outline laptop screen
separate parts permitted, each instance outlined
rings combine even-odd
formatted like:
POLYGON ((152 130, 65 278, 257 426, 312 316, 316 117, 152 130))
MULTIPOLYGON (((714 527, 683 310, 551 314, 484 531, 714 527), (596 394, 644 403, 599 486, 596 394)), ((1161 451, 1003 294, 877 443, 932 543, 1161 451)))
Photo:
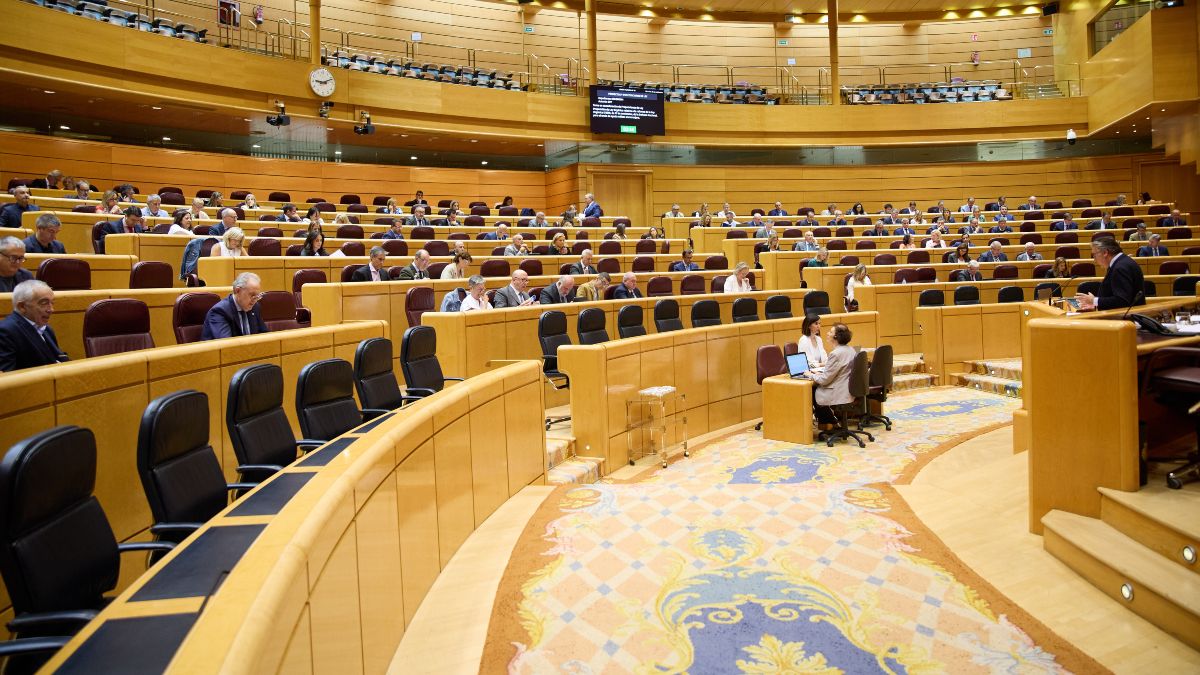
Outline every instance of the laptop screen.
POLYGON ((787 355, 786 359, 789 375, 795 377, 800 375, 809 370, 809 366, 807 354, 803 352, 787 355))

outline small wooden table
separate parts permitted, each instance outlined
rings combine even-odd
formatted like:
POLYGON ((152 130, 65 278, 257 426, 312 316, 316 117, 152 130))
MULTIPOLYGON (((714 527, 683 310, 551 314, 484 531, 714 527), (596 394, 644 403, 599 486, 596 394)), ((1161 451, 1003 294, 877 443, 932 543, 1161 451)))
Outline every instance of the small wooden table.
POLYGON ((763 438, 799 444, 813 444, 813 381, 805 379, 794 379, 785 374, 770 377, 762 380, 763 438))

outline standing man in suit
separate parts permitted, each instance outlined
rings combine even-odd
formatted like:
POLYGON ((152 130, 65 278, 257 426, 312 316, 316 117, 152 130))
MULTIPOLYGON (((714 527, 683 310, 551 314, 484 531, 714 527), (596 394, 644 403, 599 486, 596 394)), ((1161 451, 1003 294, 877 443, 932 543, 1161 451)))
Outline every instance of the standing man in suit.
POLYGON ((1136 257, 1144 257, 1165 256, 1169 255, 1167 248, 1161 245, 1161 235, 1155 233, 1150 235, 1148 245, 1137 248, 1136 257))
POLYGON ((389 281, 388 275, 385 269, 387 256, 386 250, 379 246, 371 247, 369 254, 370 258, 368 264, 360 267, 353 272, 351 279, 354 282, 370 282, 389 281))
POLYGON ((39 207, 31 202, 31 195, 29 187, 22 185, 14 188, 11 192, 15 199, 13 203, 4 204, 0 211, 0 227, 15 228, 21 228, 22 214, 29 211, 39 211, 39 207))
POLYGON ((591 264, 593 254, 591 249, 584 249, 581 254, 580 260, 569 268, 570 275, 593 275, 597 273, 597 269, 591 264))
POLYGON ((557 282, 543 289, 540 298, 540 304, 544 305, 569 303, 573 301, 575 296, 574 281, 572 276, 567 275, 561 277, 557 282))
POLYGON ((528 273, 524 270, 518 269, 512 273, 510 285, 498 290, 494 295, 493 304, 494 308, 516 307, 532 305, 537 303, 538 299, 531 296, 528 292, 528 273))
POLYGON ((13 310, 0 325, 0 371, 6 372, 67 361, 68 357, 59 347, 54 332, 48 325, 54 310, 53 306, 54 292, 45 282, 30 279, 18 285, 12 296, 13 310))
POLYGON ((637 285, 637 278, 635 273, 631 272, 626 272, 623 276, 621 284, 615 289, 613 295, 614 299, 635 299, 644 297, 637 285))
POLYGON ((23 242, 15 237, 0 238, 0 292, 13 292, 17 286, 26 281, 33 279, 32 273, 20 267, 25 260, 26 249, 23 242))
MULTIPOLYGON (((1081 310, 1104 310, 1126 308, 1134 305, 1138 293, 1144 290, 1144 277, 1139 265, 1129 257, 1123 254, 1120 246, 1113 238, 1106 237, 1091 241, 1092 260, 1096 263, 1105 267, 1106 272, 1097 295, 1086 293, 1075 295, 1081 310)), ((1144 300, 1135 304, 1144 304, 1144 300)))
POLYGON ((594 197, 593 193, 588 193, 584 195, 586 204, 583 215, 585 218, 592 217, 599 218, 603 216, 603 210, 594 197))
POLYGON ((209 340, 223 338, 244 336, 269 332, 257 306, 261 296, 261 282, 257 274, 247 272, 238 275, 233 284, 233 292, 210 309, 206 316, 200 340, 209 340))
POLYGON ((35 233, 26 238, 24 242, 27 253, 50 254, 66 254, 65 247, 62 242, 57 240, 57 236, 61 228, 61 223, 57 216, 52 213, 44 213, 37 218, 35 233))
POLYGON ((398 280, 417 280, 430 278, 426 271, 431 261, 428 251, 424 249, 420 249, 415 252, 413 262, 403 268, 398 275, 398 280))

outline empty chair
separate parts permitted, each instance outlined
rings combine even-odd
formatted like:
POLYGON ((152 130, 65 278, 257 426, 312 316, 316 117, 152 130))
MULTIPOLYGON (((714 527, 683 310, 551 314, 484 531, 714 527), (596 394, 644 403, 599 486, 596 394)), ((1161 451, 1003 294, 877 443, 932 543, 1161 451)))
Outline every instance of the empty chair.
POLYGON ((290 202, 291 200, 290 193, 284 192, 279 192, 277 191, 269 193, 268 197, 268 201, 279 202, 290 202))
POLYGON ((732 322, 735 323, 756 321, 759 320, 757 312, 757 301, 753 298, 744 297, 736 299, 732 306, 732 322))
POLYGON ((1001 303, 1020 302, 1024 302, 1024 293, 1022 288, 1018 286, 1006 286, 999 289, 998 294, 997 301, 1001 303))
POLYGON ((48 284, 56 291, 79 290, 91 290, 90 266, 86 261, 73 258, 59 257, 45 259, 40 263, 36 274, 36 278, 48 284))
POLYGON ((1060 257, 1068 259, 1076 259, 1080 258, 1080 249, 1076 246, 1061 246, 1056 249, 1054 256, 1055 258, 1060 257))
POLYGON ((709 293, 722 293, 724 288, 724 284, 729 275, 714 275, 710 281, 710 286, 709 293))
POLYGON ((971 305, 980 304, 979 293, 978 287, 971 285, 966 285, 957 287, 954 294, 954 305, 971 305))
MULTIPOLYGON (((429 240, 422 247, 428 252, 430 256, 449 256, 450 252, 448 242, 440 240, 429 240)), ((387 240, 400 243, 404 243, 403 240, 387 240)))
POLYGON ((1188 239, 1192 238, 1192 230, 1188 227, 1173 227, 1168 230, 1166 239, 1170 240, 1183 239, 1188 239))
POLYGON ((1016 279, 1018 276, 1018 268, 1014 265, 1002 264, 995 267, 993 271, 993 279, 1016 279))
POLYGON ((360 225, 350 224, 343 224, 338 227, 335 234, 336 238, 347 239, 364 239, 364 230, 360 225))
POLYGON ((657 332, 662 333, 684 329, 680 316, 678 304, 676 300, 667 298, 656 302, 654 309, 654 319, 657 332))
MULTIPOLYGON (((118 543, 102 507, 94 495, 97 465, 96 437, 89 429, 72 426, 58 426, 15 443, 0 462, 0 530, 5 536, 0 551, 0 571, 15 615, 7 627, 21 639, 73 634, 97 614, 108 602, 103 594, 115 588, 120 574, 120 553, 140 551, 168 552, 173 545, 159 542, 118 543)), ((51 655, 54 647, 38 650, 33 642, 3 643, 15 655, 25 646, 31 655, 20 658, 20 671, 32 672, 51 655)), ((16 670, 14 659, 5 664, 8 671, 16 670)), ((57 647, 67 641, 60 637, 57 647)))
POLYGON ((618 336, 622 339, 646 335, 646 331, 643 319, 643 311, 640 305, 632 304, 621 307, 618 313, 617 318, 618 336))
POLYGON ((716 300, 707 299, 694 302, 691 309, 691 327, 698 328, 721 325, 719 305, 716 300))
POLYGON ((655 261, 653 257, 641 255, 634 258, 630 271, 637 273, 649 273, 655 271, 655 261))
MULTIPOLYGON (((436 331, 430 326, 415 326, 406 330, 402 337, 400 359, 401 370, 406 382, 406 395, 414 397, 423 397, 431 395, 442 390, 446 382, 463 380, 458 377, 445 377, 436 355, 437 342, 436 331)), ((390 341, 388 351, 390 362, 390 341)))
POLYGON ((361 257, 366 255, 366 250, 363 243, 355 241, 343 243, 340 249, 344 255, 352 257, 361 257))
POLYGON ((418 400, 423 396, 407 395, 401 391, 393 370, 392 349, 392 342, 385 338, 371 338, 361 341, 356 349, 354 364, 355 385, 359 399, 365 407, 377 409, 392 410, 399 408, 407 402, 418 400))
POLYGON ((286 291, 264 291, 258 303, 260 315, 268 330, 272 332, 300 328, 300 324, 297 320, 297 313, 293 293, 286 291))
POLYGON ((406 241, 397 239, 387 239, 378 244, 387 252, 389 256, 408 256, 408 246, 406 241))
MULTIPOLYGON (((571 340, 567 332, 566 314, 556 310, 542 312, 538 324, 538 336, 542 354, 543 375, 555 390, 569 389, 570 383, 569 376, 558 369, 557 352, 560 346, 571 345, 571 340)), ((571 420, 571 416, 546 417, 544 423, 547 430, 555 423, 571 420)))
POLYGON ((363 421, 388 411, 376 409, 360 409, 353 396, 354 374, 352 365, 343 359, 326 359, 307 364, 300 372, 296 392, 296 412, 303 435, 307 438, 329 441, 360 425, 363 421))
POLYGON ((1200 276, 1192 275, 1187 276, 1182 276, 1175 279, 1172 284, 1172 295, 1178 297, 1184 297, 1195 296, 1197 283, 1200 282, 1200 276))
POLYGON ((1189 264, 1185 261, 1166 261, 1159 265, 1158 275, 1187 275, 1190 271, 1189 264))
POLYGON ((615 258, 603 258, 597 264, 597 268, 598 272, 606 272, 615 277, 621 275, 620 261, 615 258))
POLYGON ((922 291, 919 295, 918 306, 944 306, 945 302, 944 291, 937 289, 927 289, 922 291))
POLYGON ((203 325, 208 311, 221 300, 220 296, 214 293, 202 292, 190 292, 179 295, 174 302, 172 321, 175 337, 177 344, 184 344, 199 341, 203 330, 203 325))
POLYGON ((509 262, 503 259, 490 259, 483 261, 480 267, 480 275, 486 277, 507 277, 511 275, 511 268, 509 262))
POLYGON ((669 277, 661 276, 650 277, 647 283, 646 292, 646 297, 658 297, 673 295, 673 286, 672 281, 669 277))
POLYGON ((1060 244, 1069 244, 1078 242, 1078 235, 1077 231, 1065 231, 1056 233, 1055 238, 1055 243, 1060 244))
POLYGON ((541 261, 533 258, 527 258, 529 259, 522 260, 518 268, 526 272, 530 276, 541 276, 543 273, 543 267, 541 261))
POLYGON ((1020 238, 1019 243, 1023 245, 1027 243, 1034 243, 1035 245, 1039 245, 1043 243, 1043 239, 1041 233, 1032 232, 1023 234, 1020 238))
POLYGON ((164 288, 172 288, 174 281, 174 271, 169 263, 158 261, 142 261, 135 263, 130 273, 129 289, 164 288))
POLYGON ((892 421, 886 415, 870 413, 869 402, 873 400, 879 403, 882 412, 882 405, 887 399, 887 395, 893 384, 893 363, 894 357, 892 345, 880 345, 874 352, 871 358, 869 369, 867 394, 862 398, 863 408, 858 423, 858 429, 862 430, 864 426, 877 422, 883 424, 886 430, 891 430, 892 421))
POLYGON ((1072 204, 1072 208, 1086 208, 1092 206, 1092 200, 1084 198, 1080 198, 1073 200, 1072 204))
POLYGON ((764 313, 767 320, 790 318, 792 317, 791 306, 791 301, 789 297, 785 295, 774 295, 767 298, 764 307, 764 313))
POLYGON ((605 327, 606 321, 605 312, 601 309, 593 307, 582 310, 577 318, 577 328, 580 344, 585 345, 598 344, 610 340, 605 327))
POLYGON ((1071 264, 1070 271, 1071 276, 1078 276, 1089 277, 1096 276, 1095 264, 1091 262, 1080 262, 1071 264))
POLYGON ((282 238, 284 234, 283 230, 277 227, 260 227, 258 231, 258 237, 263 238, 282 238))
POLYGON ((728 261, 726 257, 722 255, 714 255, 706 258, 704 262, 703 269, 708 270, 723 270, 729 268, 728 261))
POLYGON ((874 256, 873 261, 873 265, 893 265, 897 264, 897 259, 895 255, 890 253, 882 253, 874 256))
POLYGON ((226 484, 220 464, 209 440, 210 427, 208 397, 204 393, 193 390, 182 390, 154 399, 143 412, 137 440, 137 465, 144 492, 149 503, 154 521, 150 531, 161 541, 180 542, 227 506, 229 501, 229 491, 254 488, 254 483, 226 484))
POLYGON ((811 291, 805 295, 803 301, 804 313, 806 316, 812 314, 823 315, 831 313, 828 293, 820 290, 811 291))
POLYGON ((247 247, 247 254, 251 256, 279 256, 282 252, 281 244, 277 239, 260 236, 250 241, 247 247))
POLYGON ((344 205, 361 204, 361 199, 359 195, 353 194, 346 194, 341 196, 340 203, 344 205))
POLYGON ((635 253, 648 253, 652 254, 656 252, 656 242, 652 239, 639 239, 635 245, 635 253))
MULTIPOLYGON (((787 367, 784 352, 778 345, 771 344, 758 347, 756 354, 756 382, 761 386, 764 379, 774 376, 783 374, 787 372, 787 367)), ((759 421, 755 426, 755 430, 761 430, 763 422, 759 421)))
POLYGON ((296 440, 283 405, 284 382, 282 369, 277 364, 256 364, 238 370, 231 379, 228 391, 225 422, 238 464, 238 471, 243 481, 253 483, 261 482, 296 459, 298 450, 318 447, 324 441, 296 440))
POLYGON ((85 312, 83 330, 86 357, 93 357, 151 348, 155 346, 150 333, 150 315, 147 305, 139 300, 126 298, 100 300, 91 304, 85 312))
POLYGON ((910 268, 901 268, 903 269, 896 270, 893 275, 893 283, 898 284, 904 284, 917 283, 918 279, 917 270, 910 268))
POLYGON ((435 293, 433 287, 419 286, 408 288, 405 295, 405 314, 410 326, 421 326, 421 316, 426 312, 435 311, 435 293))
POLYGON ((1057 282, 1044 282, 1036 285, 1033 293, 1035 300, 1041 295, 1043 291, 1050 291, 1051 297, 1062 297, 1062 287, 1057 282))
POLYGON ((609 240, 600 242, 599 246, 596 252, 603 255, 619 255, 622 251, 622 244, 618 241, 609 240))
POLYGON ((910 250, 906 257, 907 264, 928 263, 930 260, 928 251, 924 250, 910 250))
POLYGON ((706 292, 704 278, 700 275, 690 274, 684 277, 681 281, 680 290, 680 295, 697 294, 702 294, 706 292))

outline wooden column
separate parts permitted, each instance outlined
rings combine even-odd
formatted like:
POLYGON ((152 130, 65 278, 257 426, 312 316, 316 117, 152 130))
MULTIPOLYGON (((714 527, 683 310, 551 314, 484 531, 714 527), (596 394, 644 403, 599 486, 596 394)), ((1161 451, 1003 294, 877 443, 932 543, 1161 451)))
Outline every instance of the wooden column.
POLYGON ((321 64, 321 22, 320 18, 321 8, 320 0, 309 0, 310 47, 310 63, 315 66, 321 64))
POLYGON ((587 43, 586 66, 590 72, 589 77, 589 84, 593 84, 596 82, 598 73, 597 58, 597 15, 596 8, 597 0, 585 0, 585 11, 587 18, 587 43))
POLYGON ((841 105, 840 94, 839 54, 838 47, 838 0, 827 0, 829 49, 831 105, 841 105))

